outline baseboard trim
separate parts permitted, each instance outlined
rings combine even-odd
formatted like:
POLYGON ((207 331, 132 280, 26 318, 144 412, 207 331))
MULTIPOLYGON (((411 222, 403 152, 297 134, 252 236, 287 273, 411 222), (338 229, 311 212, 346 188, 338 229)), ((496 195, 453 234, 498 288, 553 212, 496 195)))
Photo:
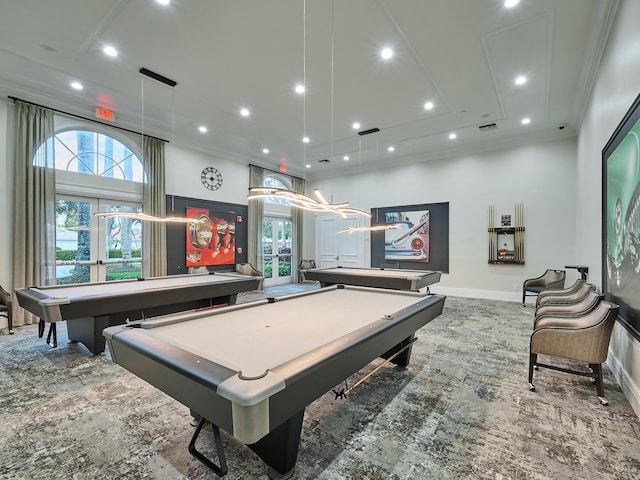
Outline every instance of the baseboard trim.
MULTIPOLYGON (((491 291, 474 289, 469 289, 450 287, 446 287, 438 285, 434 285, 430 287, 430 293, 468 298, 473 298, 504 301, 521 303, 522 299, 522 292, 491 291)), ((529 297, 530 299, 527 305, 535 306, 536 303, 531 303, 531 299, 535 302, 535 298, 529 297)))
POLYGON ((621 388, 625 396, 636 414, 640 419, 640 389, 633 381, 623 367, 621 363, 612 351, 613 350, 609 349, 607 361, 606 362, 613 374, 618 384, 621 388))

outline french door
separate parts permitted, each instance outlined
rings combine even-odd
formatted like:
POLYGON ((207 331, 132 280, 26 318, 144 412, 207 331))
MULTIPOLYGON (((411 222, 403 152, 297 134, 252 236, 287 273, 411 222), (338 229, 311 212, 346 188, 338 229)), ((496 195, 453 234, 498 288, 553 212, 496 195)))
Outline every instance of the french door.
POLYGON ((346 233, 338 233, 350 227, 361 227, 361 220, 357 217, 351 217, 343 218, 338 215, 316 215, 316 258, 321 268, 326 268, 342 266, 345 267, 364 267, 364 242, 362 232, 346 233))
POLYGON ((290 283, 292 278, 292 244, 292 223, 290 219, 271 217, 264 217, 263 221, 262 238, 262 270, 265 280, 265 285, 270 286, 279 284, 290 283))
POLYGON ((141 212, 140 205, 87 197, 68 196, 58 195, 56 201, 56 284, 64 284, 108 281, 136 278, 142 276, 142 226, 140 220, 124 217, 103 217, 94 214, 100 212, 141 212))

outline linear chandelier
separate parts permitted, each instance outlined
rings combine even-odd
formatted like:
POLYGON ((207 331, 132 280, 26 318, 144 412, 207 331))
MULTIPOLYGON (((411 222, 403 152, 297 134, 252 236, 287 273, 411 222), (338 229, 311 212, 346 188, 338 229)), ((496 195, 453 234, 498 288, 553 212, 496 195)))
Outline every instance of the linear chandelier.
POLYGON ((183 223, 187 224, 196 223, 203 223, 202 219, 179 217, 171 216, 173 217, 158 217, 139 212, 98 212, 93 214, 102 218, 111 217, 115 217, 128 218, 146 221, 169 223, 183 223))
POLYGON ((288 200, 291 206, 314 212, 325 212, 338 214, 345 218, 350 215, 362 215, 371 218, 371 214, 362 210, 350 208, 348 202, 344 202, 335 204, 328 202, 318 188, 314 189, 314 193, 318 199, 317 200, 301 193, 285 189, 266 187, 253 187, 249 189, 247 200, 267 198, 288 200))
POLYGON ((380 231, 394 229, 398 229, 402 228, 400 224, 386 224, 382 225, 378 225, 366 227, 367 226, 357 227, 349 227, 345 229, 338 231, 338 233, 349 233, 369 231, 380 231))

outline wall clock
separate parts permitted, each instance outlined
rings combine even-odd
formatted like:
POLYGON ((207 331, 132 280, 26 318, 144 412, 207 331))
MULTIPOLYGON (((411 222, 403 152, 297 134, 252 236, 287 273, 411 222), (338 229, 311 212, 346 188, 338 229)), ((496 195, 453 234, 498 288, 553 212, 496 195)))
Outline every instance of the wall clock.
POLYGON ((203 185, 208 189, 213 191, 218 189, 222 186, 223 182, 223 178, 221 173, 214 167, 207 167, 202 170, 201 176, 201 180, 203 185))

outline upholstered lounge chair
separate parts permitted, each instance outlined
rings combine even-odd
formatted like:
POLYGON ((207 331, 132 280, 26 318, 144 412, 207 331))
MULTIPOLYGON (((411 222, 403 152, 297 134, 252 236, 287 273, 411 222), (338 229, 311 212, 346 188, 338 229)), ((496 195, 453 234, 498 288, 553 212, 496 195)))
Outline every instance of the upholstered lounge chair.
POLYGON ((600 301, 604 299, 604 295, 600 294, 594 290, 591 290, 581 299, 575 302, 569 303, 549 303, 536 308, 534 324, 534 330, 539 319, 543 318, 548 315, 555 316, 578 317, 587 313, 596 308, 600 301))
MULTIPOLYGON (((550 291, 542 293, 545 295, 539 296, 536 300, 536 308, 551 304, 569 304, 578 302, 581 300, 591 292, 595 290, 595 286, 586 282, 582 282, 576 289, 569 293, 563 294, 556 294, 550 291)), ((562 290, 558 290, 559 293, 562 290)))
POLYGON ((563 270, 559 270, 547 269, 543 275, 535 278, 527 279, 523 282, 522 301, 523 305, 525 305, 526 297, 529 296, 538 295, 542 292, 548 290, 556 290, 563 289, 566 276, 566 272, 563 270))
POLYGON ((572 301, 552 303, 550 302, 540 306, 536 307, 535 316, 536 320, 541 317, 546 315, 579 316, 589 312, 595 308, 603 298, 605 297, 594 289, 587 291, 582 298, 572 301))
POLYGON ((578 279, 569 287, 561 289, 557 289, 547 290, 540 293, 535 301, 538 301, 548 295, 567 295, 572 293, 579 289, 582 284, 586 283, 585 280, 578 279))
POLYGON ((6 290, 0 286, 0 315, 6 317, 8 322, 8 329, 10 334, 13 334, 12 315, 12 304, 11 293, 6 290))
POLYGON ((307 270, 316 268, 316 265, 314 260, 301 260, 299 265, 298 268, 298 283, 300 283, 306 281, 306 279, 305 275, 307 270))
POLYGON ((237 263, 236 266, 236 272, 240 274, 245 275, 251 276, 260 277, 258 288, 258 290, 263 291, 264 289, 264 280, 263 273, 255 268, 249 263, 237 263))
POLYGON ((554 316, 548 315, 538 321, 530 339, 529 380, 530 390, 535 391, 533 380, 534 367, 541 367, 582 376, 593 377, 595 381, 598 397, 603 406, 608 403, 604 398, 604 393, 601 364, 606 361, 612 329, 618 313, 618 305, 605 301, 600 301, 595 309, 579 317, 572 318, 560 315, 554 316), (589 370, 579 370, 538 362, 538 355, 548 355, 552 357, 567 359, 588 364, 589 370))

